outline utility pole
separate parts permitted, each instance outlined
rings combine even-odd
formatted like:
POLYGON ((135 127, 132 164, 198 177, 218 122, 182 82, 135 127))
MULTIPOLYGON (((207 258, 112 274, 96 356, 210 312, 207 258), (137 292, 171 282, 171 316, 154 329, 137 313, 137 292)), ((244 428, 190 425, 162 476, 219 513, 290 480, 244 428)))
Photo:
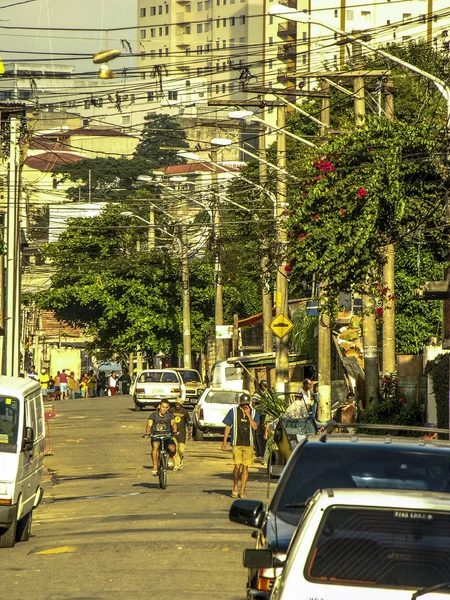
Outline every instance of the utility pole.
MULTIPOLYGON (((383 341, 382 354, 383 358, 382 367, 383 373, 392 373, 396 371, 395 332, 395 301, 391 299, 383 314, 383 341)), ((395 291, 395 250, 393 244, 389 244, 385 250, 386 261, 383 268, 383 278, 385 287, 388 289, 388 294, 394 297, 395 291)), ((385 89, 384 106, 384 112, 387 119, 394 120, 394 97, 392 91, 393 87, 393 83, 389 81, 385 89)))
POLYGON ((181 254, 182 286, 182 303, 183 325, 183 367, 189 370, 192 366, 191 333, 191 318, 190 295, 189 268, 189 261, 187 239, 187 229, 185 225, 187 224, 187 202, 184 196, 181 202, 181 229, 179 237, 179 246, 181 254))
MULTIPOLYGON (((220 256, 220 207, 218 195, 219 194, 218 175, 215 167, 211 174, 212 180, 212 190, 214 194, 215 209, 214 214, 214 240, 213 244, 214 250, 214 273, 215 325, 216 329, 215 334, 215 343, 216 361, 219 362, 225 360, 226 356, 224 345, 224 340, 217 337, 217 327, 223 325, 223 286, 221 265, 220 256)), ((212 148, 211 153, 211 159, 213 163, 217 163, 217 149, 212 148)))
MULTIPOLYGON (((372 404, 378 402, 379 373, 378 360, 378 346, 376 325, 373 299, 368 295, 363 295, 362 302, 363 337, 364 357, 365 385, 365 401, 364 405, 366 409, 372 404)), ((357 127, 363 126, 365 121, 365 86, 363 73, 353 76, 354 106, 355 123, 357 127)), ((352 49, 354 68, 357 69, 361 66, 362 60, 361 46, 355 41, 352 41, 352 49)))
POLYGON ((148 230, 148 249, 152 251, 155 247, 155 215, 154 206, 150 203, 149 210, 149 222, 150 224, 148 230))
MULTIPOLYGON (((320 301, 319 303, 318 338, 318 374, 319 396, 318 415, 319 421, 328 421, 331 417, 331 329, 330 316, 320 312, 320 301)), ((322 100, 322 107, 320 119, 324 124, 321 128, 321 135, 325 137, 330 127, 330 100, 329 96, 330 84, 323 80, 321 88, 324 93, 322 100)), ((324 294, 323 289, 327 282, 324 282, 320 287, 319 299, 324 299, 324 294)))
POLYGON ((9 119, 9 153, 6 228, 7 245, 6 264, 6 283, 4 369, 5 376, 19 376, 19 337, 21 299, 20 280, 19 207, 18 164, 19 153, 18 146, 19 120, 12 114, 9 119))
MULTIPOLYGON (((276 218, 277 244, 280 255, 277 272, 275 301, 276 315, 282 314, 289 318, 288 305, 288 283, 286 267, 287 233, 284 223, 287 209, 287 190, 285 173, 280 171, 277 173, 276 218)), ((286 391, 286 384, 289 380, 289 354, 288 335, 277 338, 275 364, 276 376, 275 391, 280 392, 286 391)), ((286 166, 286 136, 284 132, 285 128, 285 106, 277 106, 277 166, 285 172, 286 166)))
MULTIPOLYGON (((261 265, 262 301, 263 327, 263 353, 271 353, 273 350, 273 334, 270 325, 272 318, 272 310, 273 300, 269 285, 270 275, 269 271, 270 263, 268 253, 268 237, 266 233, 264 237, 263 242, 261 265)), ((259 132, 259 155, 262 160, 266 162, 266 147, 265 128, 261 124, 259 132)), ((263 189, 267 183, 267 165, 260 161, 259 163, 259 183, 263 189)), ((263 201, 264 194, 261 192, 261 200, 263 201)), ((264 108, 262 118, 264 121, 264 108)))

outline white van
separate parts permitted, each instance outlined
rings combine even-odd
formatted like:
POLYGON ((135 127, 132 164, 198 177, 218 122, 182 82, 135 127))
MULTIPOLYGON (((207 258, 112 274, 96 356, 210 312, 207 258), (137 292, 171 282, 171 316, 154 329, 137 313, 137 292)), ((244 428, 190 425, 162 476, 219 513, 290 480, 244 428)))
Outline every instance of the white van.
POLYGON ((226 361, 222 361, 214 364, 211 371, 211 378, 209 386, 215 389, 221 389, 241 391, 243 390, 243 371, 242 367, 236 367, 230 364, 226 361))
POLYGON ((35 380, 20 378, 0 376, 0 548, 13 547, 16 541, 26 541, 30 538, 33 509, 39 505, 43 494, 41 483, 44 466, 44 440, 45 436, 43 403, 39 384, 35 380))

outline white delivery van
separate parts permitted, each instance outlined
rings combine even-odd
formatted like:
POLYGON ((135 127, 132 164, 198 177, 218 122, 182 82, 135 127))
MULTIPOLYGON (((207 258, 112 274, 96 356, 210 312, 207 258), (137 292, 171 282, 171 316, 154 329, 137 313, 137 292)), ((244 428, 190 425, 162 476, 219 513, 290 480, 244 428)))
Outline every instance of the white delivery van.
POLYGON ((30 538, 33 510, 40 503, 43 493, 41 486, 44 464, 44 410, 39 383, 31 379, 0 376, 0 548, 13 547, 16 541, 26 541, 30 538))
POLYGON ((243 371, 242 367, 236 367, 225 361, 214 363, 211 372, 210 388, 243 391, 243 371))

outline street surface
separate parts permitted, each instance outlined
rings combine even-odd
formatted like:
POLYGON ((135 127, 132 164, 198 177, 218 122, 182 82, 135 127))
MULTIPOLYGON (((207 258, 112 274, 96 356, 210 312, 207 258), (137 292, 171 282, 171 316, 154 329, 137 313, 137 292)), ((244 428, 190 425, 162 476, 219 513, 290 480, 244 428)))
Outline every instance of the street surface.
MULTIPOLYGON (((157 479, 151 476, 150 442, 142 437, 149 411, 133 412, 131 397, 118 396, 55 402, 57 416, 50 421, 54 456, 46 457, 45 493, 43 503, 35 512, 31 540, 0 551, 2 570, 2 596, 10 600, 27 598, 31 600, 153 598, 157 600, 193 600, 200 599, 241 600, 245 598, 246 573, 242 565, 242 552, 245 547, 253 547, 252 529, 233 524, 227 519, 231 502, 231 452, 220 451, 221 437, 207 438, 202 442, 189 442, 182 472, 169 472, 167 490, 161 490, 157 479)), ((266 499, 267 478, 263 467, 259 465, 251 469, 247 497, 266 499)))

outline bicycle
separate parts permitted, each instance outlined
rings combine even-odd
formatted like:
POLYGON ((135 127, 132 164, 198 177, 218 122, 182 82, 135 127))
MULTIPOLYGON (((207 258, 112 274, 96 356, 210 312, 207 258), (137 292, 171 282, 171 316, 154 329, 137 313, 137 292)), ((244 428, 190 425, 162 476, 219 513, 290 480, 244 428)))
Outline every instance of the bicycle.
POLYGON ((158 464, 158 474, 160 487, 165 490, 167 486, 167 478, 168 464, 169 454, 164 445, 164 441, 168 439, 173 441, 173 436, 168 434, 160 435, 153 435, 149 434, 142 437, 149 437, 153 440, 156 439, 160 441, 159 455, 158 464))

